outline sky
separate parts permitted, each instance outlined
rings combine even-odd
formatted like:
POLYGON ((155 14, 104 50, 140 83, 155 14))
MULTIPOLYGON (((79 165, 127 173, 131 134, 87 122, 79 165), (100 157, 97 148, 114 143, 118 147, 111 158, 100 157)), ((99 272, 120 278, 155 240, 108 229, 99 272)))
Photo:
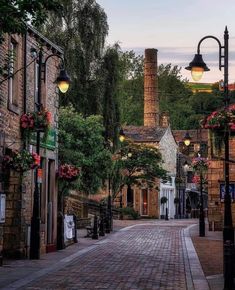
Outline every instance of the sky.
MULTIPOLYGON (((168 64, 177 65, 183 69, 181 71, 182 77, 192 81, 190 72, 184 69, 192 60, 197 50, 198 43, 204 36, 211 35, 219 39, 223 47, 224 43, 224 34, 225 26, 227 26, 229 33, 229 83, 235 82, 235 0, 199 0, 195 1, 183 0, 95 0, 104 10, 107 15, 109 28, 109 33, 106 44, 111 45, 117 42, 119 43, 123 51, 129 50, 133 50, 138 54, 143 54, 146 48, 156 48, 158 51, 158 64, 168 64)), ((215 39, 205 39, 200 46, 204 61, 211 71, 204 73, 201 82, 208 82, 213 83, 223 79, 223 69, 219 71, 219 46, 215 39)))

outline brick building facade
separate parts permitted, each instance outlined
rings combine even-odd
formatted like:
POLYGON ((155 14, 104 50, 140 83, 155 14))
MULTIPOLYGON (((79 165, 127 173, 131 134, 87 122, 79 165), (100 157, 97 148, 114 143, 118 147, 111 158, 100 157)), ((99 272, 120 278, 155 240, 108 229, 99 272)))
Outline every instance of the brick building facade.
MULTIPOLYGON (((20 118, 23 113, 32 112, 36 111, 36 106, 38 94, 39 70, 37 53, 40 47, 43 51, 43 56, 44 60, 48 55, 55 54, 62 55, 62 50, 39 33, 34 28, 29 27, 26 35, 6 35, 4 43, 0 47, 0 66, 8 68, 0 80, 0 177, 0 192, 6 196, 5 218, 0 225, 0 249, 3 255, 14 257, 27 257, 29 253, 30 243, 30 232, 33 202, 34 184, 34 170, 30 170, 21 178, 19 173, 13 170, 10 171, 9 180, 7 181, 2 166, 3 156, 14 150, 20 151, 24 148, 32 152, 36 152, 35 146, 36 142, 35 138, 32 138, 28 144, 23 143, 20 127, 20 118)), ((44 108, 51 112, 52 118, 52 122, 48 137, 46 141, 41 143, 40 151, 42 174, 42 181, 40 185, 40 213, 41 217, 40 230, 40 245, 41 253, 56 249, 57 231, 57 204, 56 171, 58 160, 57 136, 58 126, 58 92, 55 84, 55 80, 58 75, 58 67, 60 60, 56 57, 51 57, 46 66, 46 80, 42 82, 42 98, 41 102, 44 108)))

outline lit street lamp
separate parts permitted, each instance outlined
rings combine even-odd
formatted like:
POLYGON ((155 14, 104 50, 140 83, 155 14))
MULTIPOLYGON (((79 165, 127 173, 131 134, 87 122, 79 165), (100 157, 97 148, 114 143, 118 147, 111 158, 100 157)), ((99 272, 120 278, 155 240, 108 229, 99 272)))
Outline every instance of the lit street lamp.
MULTIPOLYGON (((230 268, 233 268, 232 253, 234 245, 234 233, 232 219, 231 203, 231 199, 229 191, 229 131, 226 127, 224 134, 225 153, 224 164, 225 193, 224 200, 224 221, 223 232, 224 254, 224 289, 233 289, 234 285, 233 280, 233 274, 230 268), (230 249, 227 249, 229 245, 230 249)), ((199 41, 197 49, 197 53, 192 61, 186 69, 191 71, 192 76, 194 80, 200 80, 204 71, 209 71, 209 69, 203 60, 200 51, 200 46, 202 42, 206 39, 215 39, 219 46, 219 69, 224 68, 224 81, 223 85, 224 95, 224 102, 225 110, 228 110, 229 104, 228 77, 228 44, 229 36, 228 32, 227 27, 225 27, 224 36, 224 44, 222 45, 219 39, 213 36, 209 35, 204 37, 199 41)))
POLYGON ((191 138, 188 131, 187 133, 186 131, 186 133, 183 140, 184 144, 188 147, 189 146, 191 142, 191 138))
MULTIPOLYGON (((31 222, 30 248, 30 259, 40 259, 40 221, 41 217, 40 216, 40 194, 38 174, 38 169, 36 166, 35 173, 35 180, 33 204, 33 212, 31 222)), ((62 61, 62 68, 56 82, 61 92, 64 93, 68 90, 69 86, 70 80, 64 68, 64 60, 60 55, 56 54, 52 54, 46 57, 45 61, 43 63, 43 52, 40 48, 38 55, 38 94, 36 106, 37 106, 37 111, 40 111, 42 106, 41 100, 42 90, 42 81, 46 82, 46 65, 49 58, 54 57, 59 57, 62 61)), ((36 153, 40 156, 40 133, 41 132, 37 131, 36 136, 36 153)))

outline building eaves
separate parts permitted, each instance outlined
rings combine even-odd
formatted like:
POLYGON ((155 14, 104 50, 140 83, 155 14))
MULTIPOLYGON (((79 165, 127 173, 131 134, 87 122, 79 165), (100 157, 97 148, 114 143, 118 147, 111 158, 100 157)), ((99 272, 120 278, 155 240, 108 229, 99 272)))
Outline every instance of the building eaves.
POLYGON ((144 142, 148 143, 153 142, 159 142, 165 133, 167 129, 167 128, 160 127, 156 127, 138 126, 126 126, 123 128, 125 136, 131 139, 135 142, 144 142))
POLYGON ((35 37, 36 38, 40 39, 41 42, 44 42, 47 47, 52 49, 53 53, 63 54, 64 53, 62 48, 58 46, 51 41, 39 32, 33 27, 29 25, 27 25, 27 30, 30 34, 31 32, 35 37))

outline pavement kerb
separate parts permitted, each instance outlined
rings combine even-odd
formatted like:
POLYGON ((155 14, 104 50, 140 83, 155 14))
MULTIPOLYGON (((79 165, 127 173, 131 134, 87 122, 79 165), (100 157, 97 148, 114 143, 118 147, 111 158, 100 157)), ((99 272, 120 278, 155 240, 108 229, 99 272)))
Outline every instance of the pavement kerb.
POLYGON ((189 232, 190 228, 194 227, 196 225, 190 225, 190 226, 182 230, 182 236, 184 243, 186 252, 184 250, 185 264, 186 278, 188 289, 197 290, 209 290, 210 288, 207 280, 202 269, 198 256, 195 249, 189 232))

